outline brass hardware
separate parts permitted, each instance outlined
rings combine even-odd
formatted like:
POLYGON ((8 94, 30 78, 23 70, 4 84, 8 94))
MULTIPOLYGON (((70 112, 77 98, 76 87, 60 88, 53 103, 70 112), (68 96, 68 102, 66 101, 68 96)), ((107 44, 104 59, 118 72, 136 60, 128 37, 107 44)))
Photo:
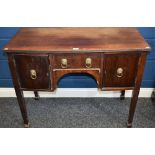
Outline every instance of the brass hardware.
POLYGON ((61 67, 63 68, 67 68, 67 59, 63 58, 62 60, 61 58, 61 67))
POLYGON ((90 58, 86 58, 86 62, 85 60, 86 66, 87 68, 91 68, 92 64, 92 59, 90 58))
POLYGON ((36 72, 37 71, 33 69, 31 70, 30 71, 30 75, 31 79, 35 80, 37 77, 36 72))
POLYGON ((119 78, 123 76, 123 68, 118 68, 117 71, 117 77, 119 77, 119 78))

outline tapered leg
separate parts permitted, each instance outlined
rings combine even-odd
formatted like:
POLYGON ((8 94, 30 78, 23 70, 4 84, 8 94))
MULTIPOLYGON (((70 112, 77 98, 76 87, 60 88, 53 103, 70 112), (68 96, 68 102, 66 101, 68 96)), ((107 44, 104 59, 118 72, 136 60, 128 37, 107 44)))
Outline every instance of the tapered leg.
POLYGON ((132 93, 131 103, 130 104, 129 113, 127 127, 132 127, 132 123, 133 121, 134 115, 136 108, 138 97, 140 89, 140 87, 143 75, 145 62, 146 60, 146 54, 145 52, 141 54, 138 65, 137 75, 135 81, 135 86, 132 93))
POLYGON ((39 100, 40 97, 37 91, 34 91, 35 98, 34 96, 34 98, 35 100, 39 100))
POLYGON ((12 76, 14 86, 18 102, 21 112, 24 123, 24 127, 29 127, 29 122, 27 112, 24 98, 23 93, 24 92, 20 90, 20 84, 17 72, 15 63, 14 59, 14 55, 12 54, 8 54, 8 60, 10 69, 12 76))
POLYGON ((133 90, 133 94, 132 95, 130 107, 129 111, 128 122, 127 127, 130 127, 128 128, 132 127, 132 124, 134 115, 136 108, 137 102, 138 100, 139 90, 133 90))
POLYGON ((124 100, 125 98, 125 90, 123 90, 121 91, 120 100, 124 100))
POLYGON ((24 127, 29 127, 29 122, 28 118, 27 111, 24 98, 23 93, 23 91, 19 90, 21 89, 15 88, 15 90, 18 102, 21 112, 24 123, 24 127))

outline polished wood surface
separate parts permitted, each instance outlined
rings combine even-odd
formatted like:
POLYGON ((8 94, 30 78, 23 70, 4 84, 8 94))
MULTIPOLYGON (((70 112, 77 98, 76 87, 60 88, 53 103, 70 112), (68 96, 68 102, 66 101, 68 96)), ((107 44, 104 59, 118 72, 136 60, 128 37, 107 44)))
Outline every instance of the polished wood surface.
POLYGON ((130 127, 132 127, 132 124, 134 115, 136 108, 138 97, 140 89, 140 87, 143 75, 144 69, 144 67, 146 60, 147 53, 145 52, 143 52, 140 57, 138 64, 138 68, 137 73, 135 80, 135 86, 133 90, 132 95, 131 102, 129 110, 128 122, 127 126, 130 127))
POLYGON ((82 73, 88 74, 95 79, 99 90, 114 90, 121 91, 120 99, 125 99, 125 90, 133 90, 133 94, 129 110, 128 127, 132 126, 133 119, 136 108, 140 86, 143 74, 147 53, 150 49, 149 45, 144 40, 138 32, 133 28, 23 28, 11 41, 4 49, 6 53, 7 51, 9 64, 18 101, 24 122, 24 123, 27 128, 29 124, 25 102, 23 94, 23 90, 34 91, 35 99, 39 99, 39 95, 37 91, 54 91, 57 87, 58 81, 65 75, 75 73, 79 74, 82 73), (75 49, 72 48, 79 48, 75 49))
POLYGON ((71 53, 67 54, 58 54, 54 55, 54 60, 52 64, 53 64, 53 68, 58 69, 62 69, 61 59, 62 61, 62 59, 66 59, 67 61, 67 66, 65 67, 66 69, 79 68, 88 68, 86 69, 93 68, 100 68, 101 64, 101 56, 103 56, 99 53, 91 53, 87 52, 89 53, 75 53, 69 54, 71 53), (91 66, 87 65, 86 61, 87 59, 91 59, 91 66))
POLYGON ((143 38, 135 28, 22 28, 4 49, 8 51, 9 52, 16 50, 17 51, 37 51, 52 52, 75 51, 79 50, 82 51, 99 51, 103 52, 112 51, 135 51, 139 50, 141 51, 146 50, 146 51, 150 50, 150 49, 149 45, 145 42, 143 38))
POLYGON ((29 124, 29 123, 27 111, 24 97, 23 93, 24 92, 20 90, 20 84, 19 80, 18 73, 16 70, 16 65, 14 59, 14 57, 11 53, 8 58, 8 61, 10 69, 12 76, 14 87, 16 94, 18 102, 20 109, 24 124, 24 126, 27 126, 28 128, 29 124))
POLYGON ((135 54, 131 53, 129 54, 106 54, 105 57, 104 65, 105 65, 104 83, 103 87, 132 87, 136 84, 134 83, 137 70, 139 57, 139 53, 135 54), (116 72, 120 69, 122 69, 122 74, 119 76, 120 75, 116 72))
POLYGON ((34 89, 50 89, 49 76, 49 69, 48 56, 46 55, 39 56, 21 55, 15 55, 14 57, 17 71, 19 76, 20 82, 20 86, 21 88, 34 89), (31 76, 31 70, 34 70, 36 73, 36 77, 34 80, 31 76))

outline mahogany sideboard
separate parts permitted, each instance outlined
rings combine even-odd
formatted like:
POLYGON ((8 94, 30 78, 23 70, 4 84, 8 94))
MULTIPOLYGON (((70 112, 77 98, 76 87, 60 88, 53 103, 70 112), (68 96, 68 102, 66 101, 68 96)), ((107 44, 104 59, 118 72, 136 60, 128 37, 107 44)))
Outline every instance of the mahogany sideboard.
POLYGON ((121 91, 121 99, 125 98, 124 97, 125 90, 133 90, 130 107, 129 108, 129 113, 127 126, 131 128, 135 111, 142 79, 146 59, 147 53, 150 49, 150 47, 135 28, 100 28, 102 27, 94 28, 66 28, 21 28, 9 43, 5 46, 4 50, 8 56, 8 61, 12 76, 14 86, 25 127, 29 127, 29 122, 24 98, 23 91, 34 91, 36 99, 38 98, 38 91, 54 91, 57 87, 58 80, 67 73, 84 73, 88 74, 94 78, 100 91, 108 90, 121 91))

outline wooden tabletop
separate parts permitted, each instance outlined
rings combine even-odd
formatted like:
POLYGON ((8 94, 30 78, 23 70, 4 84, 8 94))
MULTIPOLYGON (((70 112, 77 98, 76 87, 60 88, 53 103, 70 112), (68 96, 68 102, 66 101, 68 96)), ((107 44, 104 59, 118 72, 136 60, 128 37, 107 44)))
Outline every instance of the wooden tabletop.
POLYGON ((150 49, 149 45, 148 45, 138 31, 134 28, 103 28, 100 27, 96 28, 21 28, 9 43, 5 46, 4 50, 7 52, 21 51, 43 51, 47 52, 70 51, 104 51, 102 52, 111 51, 149 51, 150 49))

